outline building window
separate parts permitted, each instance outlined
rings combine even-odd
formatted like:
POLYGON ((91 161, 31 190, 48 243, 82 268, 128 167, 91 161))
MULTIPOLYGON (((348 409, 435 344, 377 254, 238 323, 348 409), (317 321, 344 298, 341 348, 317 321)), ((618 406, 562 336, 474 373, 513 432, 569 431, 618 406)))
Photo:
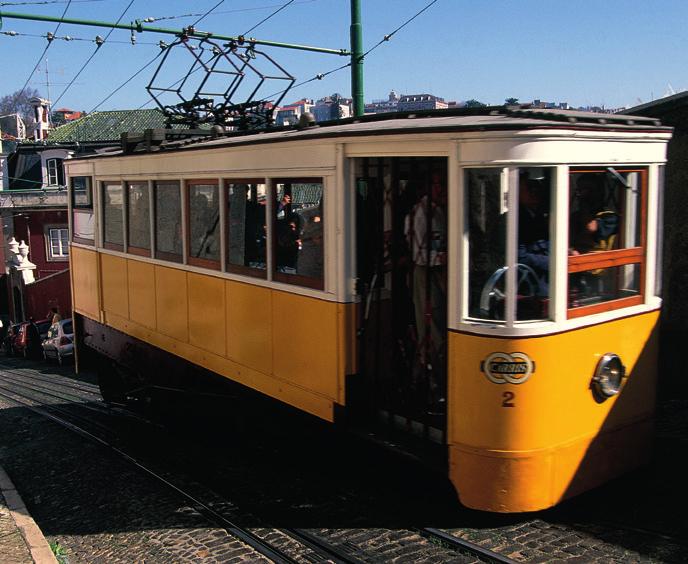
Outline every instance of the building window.
POLYGON ((187 183, 188 209, 188 225, 189 249, 188 264, 216 269, 220 269, 220 223, 219 186, 217 182, 207 181, 191 181, 187 183))
POLYGON ((227 216, 228 228, 227 251, 227 267, 228 271, 264 277, 266 272, 267 251, 266 246, 267 239, 266 220, 267 187, 263 181, 257 180, 227 181, 227 216))
POLYGON ((56 227, 54 228, 48 228, 48 260, 65 260, 69 257, 68 238, 68 227, 56 227))
POLYGON ((59 186, 64 184, 64 174, 62 164, 62 159, 53 158, 46 161, 47 177, 47 186, 59 186))
POLYGON ((324 289, 324 231, 325 219, 323 211, 324 185, 322 178, 305 178, 301 179, 281 179, 273 181, 273 196, 276 202, 273 216, 275 259, 274 280, 319 289, 324 289))
POLYGON ((92 183, 90 177, 72 177, 71 182, 72 222, 72 240, 75 242, 90 245, 94 245, 95 223, 93 205, 92 183))
POLYGON ((568 271, 568 314, 570 318, 641 304, 643 300, 643 282, 645 263, 645 226, 647 191, 647 170, 606 167, 597 169, 572 169, 569 178, 570 222, 568 271))
POLYGON ((156 258, 181 263, 183 251, 182 240, 182 202, 179 182, 173 181, 155 181, 155 208, 156 258))

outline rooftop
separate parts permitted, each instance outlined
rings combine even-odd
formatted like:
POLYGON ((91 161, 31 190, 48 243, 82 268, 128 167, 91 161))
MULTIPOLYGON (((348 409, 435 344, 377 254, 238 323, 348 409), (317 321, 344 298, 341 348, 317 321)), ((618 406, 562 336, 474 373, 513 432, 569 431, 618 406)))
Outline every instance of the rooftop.
POLYGON ((149 109, 145 110, 121 110, 94 112, 81 118, 58 127, 49 133, 48 142, 78 142, 82 143, 95 142, 119 142, 121 133, 133 131, 141 131, 148 129, 163 128, 165 124, 165 118, 162 112, 156 109, 149 109))

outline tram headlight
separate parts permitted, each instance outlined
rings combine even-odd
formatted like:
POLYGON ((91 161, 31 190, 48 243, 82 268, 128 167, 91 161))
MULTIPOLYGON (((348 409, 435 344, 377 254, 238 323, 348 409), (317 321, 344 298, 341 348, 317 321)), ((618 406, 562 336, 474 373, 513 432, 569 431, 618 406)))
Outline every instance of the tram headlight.
POLYGON ((625 374, 625 368, 619 356, 613 353, 607 353, 600 358, 595 371, 591 384, 594 394, 603 400, 619 393, 625 374))

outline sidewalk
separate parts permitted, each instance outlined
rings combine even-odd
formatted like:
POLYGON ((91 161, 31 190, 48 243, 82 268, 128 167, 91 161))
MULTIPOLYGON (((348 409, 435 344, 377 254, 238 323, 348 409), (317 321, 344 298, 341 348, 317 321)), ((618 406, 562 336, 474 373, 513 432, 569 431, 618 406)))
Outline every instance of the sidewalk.
POLYGON ((0 466, 0 553, 3 564, 56 564, 57 562, 44 536, 31 517, 18 493, 5 471, 0 466))

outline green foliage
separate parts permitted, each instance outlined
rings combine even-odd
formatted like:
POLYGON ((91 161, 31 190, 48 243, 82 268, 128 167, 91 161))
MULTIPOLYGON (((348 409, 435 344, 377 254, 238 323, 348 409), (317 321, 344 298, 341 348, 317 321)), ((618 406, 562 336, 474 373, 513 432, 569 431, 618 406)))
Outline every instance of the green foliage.
POLYGON ((60 545, 59 541, 54 541, 49 544, 51 550, 57 560, 61 564, 68 564, 68 561, 65 549, 60 545))
POLYGON ((519 104, 519 102, 518 98, 510 97, 506 99, 505 100, 505 105, 510 106, 519 104))
POLYGON ((465 106, 467 108, 479 108, 486 107, 487 105, 477 100, 473 99, 466 101, 465 106))
POLYGON ((24 91, 18 90, 13 93, 4 96, 0 98, 0 115, 4 115, 16 113, 20 114, 27 124, 33 121, 33 109, 29 101, 31 98, 40 97, 39 91, 28 86, 24 91))

